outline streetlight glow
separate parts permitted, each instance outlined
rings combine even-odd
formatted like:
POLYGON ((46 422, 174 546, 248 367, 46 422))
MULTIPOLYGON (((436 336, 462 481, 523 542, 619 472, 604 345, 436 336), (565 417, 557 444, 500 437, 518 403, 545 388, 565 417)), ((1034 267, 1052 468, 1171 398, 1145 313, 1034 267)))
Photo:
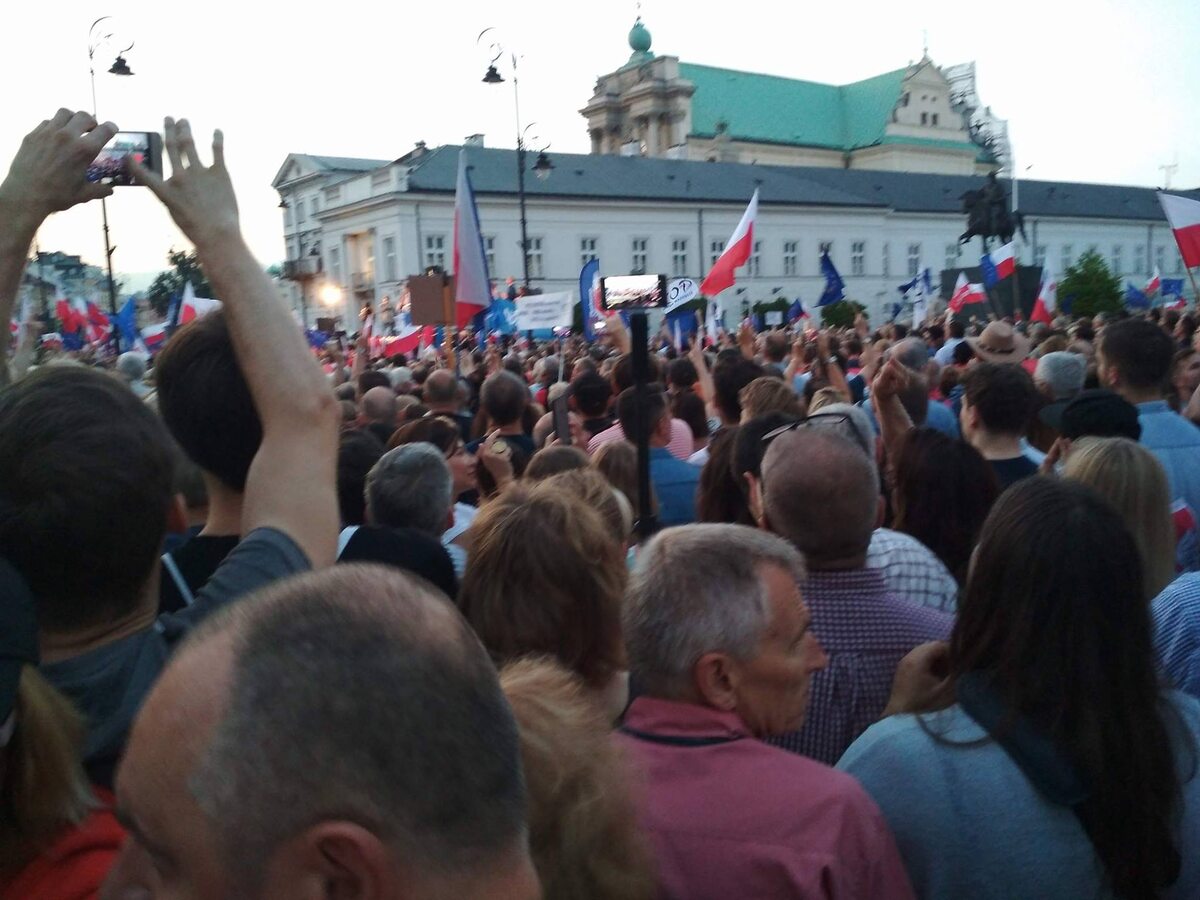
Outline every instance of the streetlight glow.
POLYGON ((331 308, 335 307, 342 301, 343 291, 337 285, 331 284, 326 284, 320 290, 320 298, 323 304, 331 308))

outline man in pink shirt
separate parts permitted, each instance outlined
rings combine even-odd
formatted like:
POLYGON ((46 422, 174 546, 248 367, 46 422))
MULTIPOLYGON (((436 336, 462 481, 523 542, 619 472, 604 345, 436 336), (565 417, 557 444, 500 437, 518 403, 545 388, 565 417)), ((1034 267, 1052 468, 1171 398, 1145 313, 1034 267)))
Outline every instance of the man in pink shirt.
POLYGON ((616 737, 630 760, 641 820, 655 854, 662 897, 695 900, 726 898, 912 898, 912 890, 892 836, 877 807, 855 781, 813 760, 765 744, 760 737, 797 730, 804 719, 810 677, 828 662, 810 627, 810 618, 798 588, 805 576, 802 557, 779 537, 737 525, 693 525, 662 531, 639 555, 623 620, 631 680, 640 689, 616 737))
MULTIPOLYGON (((670 437, 667 449, 675 458, 687 460, 694 450, 694 438, 691 430, 685 422, 672 417, 670 437)), ((612 397, 617 397, 625 390, 633 386, 632 359, 629 353, 624 353, 617 362, 612 371, 612 397)), ((607 429, 596 434, 591 438, 586 449, 589 454, 595 454, 601 446, 611 442, 625 440, 624 430, 618 421, 607 429)), ((650 358, 650 379, 656 382, 661 380, 661 361, 653 354, 650 358)))

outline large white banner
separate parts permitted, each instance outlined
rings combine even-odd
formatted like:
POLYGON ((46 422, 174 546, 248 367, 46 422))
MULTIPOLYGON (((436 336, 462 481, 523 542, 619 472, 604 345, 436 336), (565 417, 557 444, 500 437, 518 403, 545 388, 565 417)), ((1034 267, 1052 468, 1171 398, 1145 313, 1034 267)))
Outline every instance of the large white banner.
POLYGON ((576 302, 574 292, 563 292, 550 294, 530 295, 516 299, 518 329, 524 331, 546 329, 558 327, 567 327, 572 324, 573 312, 576 302))

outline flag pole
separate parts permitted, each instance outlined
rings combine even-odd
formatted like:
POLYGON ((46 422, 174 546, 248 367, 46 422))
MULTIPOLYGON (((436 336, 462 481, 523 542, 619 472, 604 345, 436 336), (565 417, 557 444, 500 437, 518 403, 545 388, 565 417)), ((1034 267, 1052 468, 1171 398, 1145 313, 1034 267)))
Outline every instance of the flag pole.
POLYGON ((1197 289, 1197 284, 1191 267, 1184 267, 1187 273, 1193 289, 1194 302, 1197 308, 1200 309, 1200 290, 1197 289))

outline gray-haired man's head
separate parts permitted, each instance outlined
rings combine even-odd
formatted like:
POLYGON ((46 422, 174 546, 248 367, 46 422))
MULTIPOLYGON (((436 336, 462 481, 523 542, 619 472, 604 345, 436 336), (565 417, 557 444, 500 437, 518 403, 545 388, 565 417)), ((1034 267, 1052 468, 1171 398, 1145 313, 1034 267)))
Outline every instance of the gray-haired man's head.
POLYGON ((413 528, 438 537, 446 530, 453 502, 453 477, 444 455, 433 444, 418 442, 399 446, 383 455, 367 474, 365 485, 366 510, 368 519, 373 525, 413 528))
POLYGON ((1039 359, 1034 374, 1035 383, 1048 397, 1051 401, 1067 400, 1072 398, 1082 390, 1086 378, 1087 360, 1081 354, 1064 351, 1056 351, 1047 354, 1039 359))

